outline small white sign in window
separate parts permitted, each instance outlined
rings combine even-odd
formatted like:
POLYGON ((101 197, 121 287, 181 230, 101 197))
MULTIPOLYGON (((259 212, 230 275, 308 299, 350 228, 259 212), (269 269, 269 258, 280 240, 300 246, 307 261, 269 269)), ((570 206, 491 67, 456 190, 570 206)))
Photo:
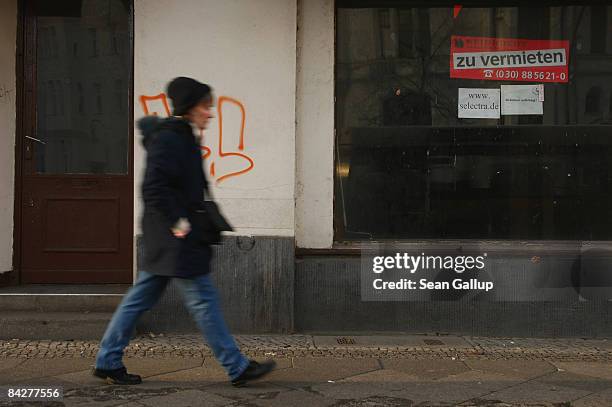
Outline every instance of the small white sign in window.
POLYGON ((478 88, 458 88, 458 118, 472 118, 495 119, 500 119, 500 89, 478 88))
POLYGON ((534 85, 501 85, 501 115, 543 115, 544 86, 540 84, 534 85))

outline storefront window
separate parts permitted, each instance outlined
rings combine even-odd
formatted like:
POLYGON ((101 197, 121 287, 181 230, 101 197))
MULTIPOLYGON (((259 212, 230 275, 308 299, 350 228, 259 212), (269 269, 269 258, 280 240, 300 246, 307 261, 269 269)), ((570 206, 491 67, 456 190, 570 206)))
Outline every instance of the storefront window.
POLYGON ((337 1, 335 185, 335 237, 337 241, 381 239, 453 239, 612 240, 612 23, 612 6, 590 5, 531 7, 518 6, 498 7, 470 6, 411 7, 411 2, 392 1, 394 7, 380 7, 381 2, 337 1))

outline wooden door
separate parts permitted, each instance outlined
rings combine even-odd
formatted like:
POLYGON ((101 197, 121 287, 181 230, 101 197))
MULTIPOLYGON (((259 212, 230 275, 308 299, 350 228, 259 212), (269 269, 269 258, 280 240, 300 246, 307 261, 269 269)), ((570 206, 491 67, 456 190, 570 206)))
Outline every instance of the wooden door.
POLYGON ((20 180, 20 268, 21 283, 127 283, 132 282, 133 224, 132 107, 132 65, 131 4, 121 0, 81 0, 31 1, 25 3, 23 54, 23 116, 21 133, 20 180))

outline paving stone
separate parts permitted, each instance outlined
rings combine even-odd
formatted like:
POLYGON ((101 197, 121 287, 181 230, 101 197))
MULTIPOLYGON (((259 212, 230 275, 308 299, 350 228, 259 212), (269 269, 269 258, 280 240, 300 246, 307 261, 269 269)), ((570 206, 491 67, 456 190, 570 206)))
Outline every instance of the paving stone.
MULTIPOLYGON (((215 358, 210 357, 204 359, 202 366, 204 368, 217 371, 225 374, 225 370, 215 358)), ((277 365, 275 370, 280 370, 290 368, 292 368, 294 364, 292 358, 273 358, 277 365)))
MULTIPOLYGON (((471 399, 477 398, 490 393, 492 388, 494 389, 497 384, 493 386, 489 385, 485 382, 475 383, 453 382, 443 382, 439 381, 408 382, 400 389, 393 389, 385 394, 393 396, 412 400, 416 403, 447 403, 453 405, 471 399)), ((381 387, 386 387, 382 383, 381 387)))
POLYGON ((344 380, 337 383, 352 382, 378 386, 382 390, 378 393, 398 397, 402 400, 409 400, 420 403, 455 403, 486 394, 520 383, 504 376, 488 375, 481 372, 469 371, 447 376, 438 380, 418 377, 414 375, 387 369, 364 374, 344 380))
POLYGON ((6 358, 0 360, 0 372, 1 372, 14 369, 21 364, 24 363, 25 359, 21 358, 6 358))
POLYGON ((167 407, 171 406, 192 407, 213 407, 226 406, 234 401, 211 393, 204 392, 199 390, 187 390, 174 393, 168 395, 142 399, 138 402, 148 407, 167 407))
POLYGON ((273 383, 268 382, 263 379, 262 380, 249 383, 248 386, 242 387, 233 387, 229 382, 219 383, 199 388, 204 392, 213 394, 239 402, 244 402, 256 399, 267 399, 272 398, 281 393, 291 391, 289 388, 273 383))
MULTIPOLYGON (((337 401, 333 406, 352 407, 376 407, 380 406, 389 407, 411 407, 414 405, 412 400, 404 399, 396 397, 378 395, 376 396, 370 396, 363 398, 342 399, 337 401)), ((429 407, 440 407, 440 405, 433 406, 428 404, 429 407)))
POLYGON ((612 380, 612 363, 598 362, 552 362, 559 369, 577 374, 604 379, 612 380))
MULTIPOLYGON (((517 385, 522 382, 521 379, 515 378, 500 374, 490 373, 474 370, 470 371, 448 376, 437 381, 437 383, 454 383, 459 384, 476 392, 479 394, 472 395, 472 399, 494 392, 499 391, 517 385)), ((486 406, 490 405, 487 401, 486 406)))
POLYGON ((604 391, 589 395, 583 398, 576 400, 572 401, 571 407, 593 407, 612 406, 612 388, 604 391))
POLYGON ((61 364, 52 359, 29 359, 9 370, 0 371, 0 383, 8 384, 20 382, 27 382, 37 378, 50 377, 83 370, 89 369, 94 363, 92 359, 80 358, 70 358, 62 359, 61 364))
MULTIPOLYGON (((104 380, 92 375, 91 369, 70 373, 54 377, 74 384, 73 387, 94 386, 110 386, 104 380)), ((137 386, 140 388, 151 388, 172 387, 176 387, 177 385, 176 381, 159 379, 164 375, 152 376, 143 379, 143 383, 137 386)), ((185 385, 188 380, 182 380, 181 384, 185 385)), ((180 373, 181 371, 174 373, 180 373)), ((197 381, 195 379, 191 381, 197 381)))
POLYGON ((162 394, 168 394, 174 391, 184 390, 188 389, 197 388, 201 385, 197 384, 189 383, 182 382, 158 381, 153 378, 144 380, 141 384, 135 386, 129 386, 141 391, 150 392, 161 391, 166 392, 162 394))
POLYGON ((556 372, 537 379, 536 380, 541 383, 563 387, 567 387, 582 390, 589 392, 597 392, 612 388, 612 381, 568 372, 556 372))
POLYGON ((309 335, 236 335, 235 337, 236 341, 240 348, 262 347, 267 348, 278 347, 287 348, 296 347, 294 348, 314 347, 313 337, 309 335))
POLYGON ((324 347, 338 348, 343 347, 381 347, 385 348, 416 347, 429 346, 437 348, 443 347, 444 348, 463 348, 472 346, 464 338, 455 336, 435 336, 417 335, 385 336, 381 335, 371 336, 359 336, 349 335, 331 336, 328 335, 324 336, 313 336, 313 342, 317 348, 324 347), (341 347, 339 341, 345 343, 341 347))
POLYGON ((282 385, 287 385, 301 387, 307 386, 313 383, 326 382, 329 380, 335 381, 367 372, 380 369, 380 365, 377 359, 365 359, 315 358, 293 358, 293 368, 289 369, 280 370, 273 372, 268 380, 273 381, 282 385))
POLYGON ((64 393, 64 402, 71 405, 81 405, 85 403, 95 403, 91 405, 109 406, 113 406, 130 402, 140 402, 141 399, 164 396, 184 390, 175 386, 148 386, 143 384, 135 386, 120 386, 104 385, 92 387, 83 387, 72 389, 64 393))
POLYGON ((525 379, 529 379, 545 375, 557 371, 556 367, 550 363, 542 361, 524 360, 464 360, 465 364, 471 369, 489 373, 501 374, 512 378, 525 379))
POLYGON ((532 404, 518 403, 520 404, 512 403, 508 403, 499 401, 491 400, 476 399, 472 399, 459 404, 455 404, 454 407, 560 407, 557 405, 553 405, 550 403, 540 403, 532 404))
POLYGON ((185 357, 179 358, 173 357, 171 358, 165 358, 161 359, 157 358, 124 358, 124 363, 129 372, 132 373, 138 374, 145 378, 192 368, 200 366, 203 364, 203 359, 194 357, 185 357))
POLYGON ((375 383, 351 382, 334 382, 332 383, 326 382, 324 383, 314 384, 310 386, 304 387, 304 390, 312 392, 323 397, 339 400, 356 400, 365 399, 369 397, 379 396, 384 393, 384 389, 379 386, 375 383))
MULTIPOLYGON (((148 377, 147 382, 153 381, 166 382, 189 383, 194 383, 198 385, 206 385, 216 383, 226 383, 229 379, 223 367, 213 358, 206 358, 201 366, 190 369, 185 369, 177 371, 148 377)), ((288 369, 292 368, 292 363, 291 359, 285 358, 277 359, 277 370, 288 369)), ((274 372, 265 379, 269 382, 274 372)))
MULTIPOLYGON (((430 337, 397 335, 393 336, 356 336, 356 345, 324 345, 325 341, 332 343, 337 342, 337 337, 316 337, 321 345, 316 345, 311 335, 242 335, 235 338, 244 353, 252 357, 307 357, 394 358, 417 359, 440 358, 500 360, 505 359, 524 360, 529 359, 567 361, 601 361, 612 362, 612 340, 600 340, 512 338, 508 339, 446 336, 435 337, 431 342, 425 342, 430 337), (421 341, 421 346, 414 346, 421 341)), ((149 334, 136 337, 125 350, 126 357, 145 357, 162 358, 170 356, 177 357, 196 357, 200 358, 212 356, 211 350, 198 334, 178 335, 149 334)), ((95 357, 99 341, 51 341, 17 340, 0 341, 0 358, 14 357, 21 358, 30 357, 53 358, 76 357, 95 357)))
POLYGON ((157 383, 164 382, 185 385, 189 383, 193 383, 198 386, 222 382, 226 382, 228 378, 225 372, 221 369, 209 369, 201 367, 194 367, 196 368, 186 369, 169 373, 148 377, 146 381, 148 383, 157 383))
POLYGON ((39 402, 22 402, 4 401, 0 401, 0 407, 40 407, 42 406, 47 407, 65 407, 64 403, 58 401, 46 402, 44 405, 39 402))
POLYGON ((55 378, 69 382, 73 383, 79 386, 98 386, 106 384, 102 379, 93 376, 92 372, 92 368, 88 369, 69 373, 61 375, 54 376, 55 378))
POLYGON ((585 351, 589 351, 593 349, 612 350, 612 341, 605 339, 591 339, 569 338, 554 339, 548 338, 502 338, 480 337, 470 337, 465 339, 475 345, 482 347, 509 349, 513 348, 518 349, 529 349, 552 350, 560 351, 563 350, 575 350, 579 349, 585 351))
POLYGON ((564 387, 551 384, 547 384, 534 381, 526 381, 515 386, 481 397, 482 399, 491 400, 498 400, 509 403, 534 403, 538 402, 561 403, 568 403, 574 400, 588 395, 590 392, 568 387, 564 387))
POLYGON ((438 379, 470 370, 462 361, 446 359, 440 360, 436 360, 435 363, 427 363, 427 361, 420 361, 400 359, 382 359, 381 362, 385 369, 390 369, 410 374, 422 379, 438 379))
POLYGON ((259 397, 249 400, 249 403, 257 406, 268 407, 306 406, 326 407, 336 403, 336 400, 330 398, 326 398, 308 391, 300 390, 292 390, 290 391, 276 393, 272 393, 265 397, 259 397))
POLYGON ((440 382, 458 382, 469 383, 488 382, 486 381, 503 383, 504 386, 510 386, 524 381, 515 377, 509 377, 511 376, 490 372, 485 372, 477 370, 468 371, 450 375, 446 377, 439 379, 440 382))
MULTIPOLYGON (((454 347, 449 343, 418 346, 393 346, 391 336, 377 346, 375 337, 358 337, 359 341, 369 346, 316 346, 310 335, 245 335, 237 338, 244 353, 259 360, 272 357, 278 360, 279 368, 268 377, 243 389, 234 388, 228 382, 224 371, 198 335, 153 335, 137 337, 126 351, 125 363, 130 371, 145 376, 145 381, 140 386, 110 386, 89 375, 97 349, 97 341, 45 341, 23 340, 0 341, 0 383, 49 384, 64 385, 66 405, 142 407, 145 399, 158 400, 204 393, 210 394, 210 400, 229 401, 233 407, 274 405, 403 406, 450 406, 462 402, 461 407, 555 406, 574 400, 572 407, 612 405, 609 387, 612 380, 612 349, 609 341, 574 340, 471 338, 458 337, 454 347), (468 346, 457 346, 463 340, 468 346)), ((13 403, 11 407, 31 404, 13 403)), ((48 407, 63 405, 48 403, 48 407)))
POLYGON ((404 387, 406 382, 413 382, 421 380, 417 376, 389 369, 382 369, 370 372, 350 377, 339 381, 339 383, 369 383, 378 384, 383 383, 386 388, 396 388, 400 389, 404 387))
POLYGON ((113 407, 122 406, 139 407, 143 407, 143 405, 136 402, 130 402, 126 403, 125 400, 112 400, 114 399, 103 401, 93 401, 89 399, 85 398, 71 398, 69 399, 64 399, 64 406, 67 407, 113 407))

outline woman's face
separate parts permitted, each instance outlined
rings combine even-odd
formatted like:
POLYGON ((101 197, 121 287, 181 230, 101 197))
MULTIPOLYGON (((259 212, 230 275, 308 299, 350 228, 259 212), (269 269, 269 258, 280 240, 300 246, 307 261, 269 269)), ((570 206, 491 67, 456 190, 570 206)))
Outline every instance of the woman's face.
POLYGON ((213 99, 212 94, 211 96, 201 101, 189 110, 189 112, 184 116, 191 122, 199 129, 206 129, 208 125, 209 120, 214 117, 213 109, 214 111, 213 99))

